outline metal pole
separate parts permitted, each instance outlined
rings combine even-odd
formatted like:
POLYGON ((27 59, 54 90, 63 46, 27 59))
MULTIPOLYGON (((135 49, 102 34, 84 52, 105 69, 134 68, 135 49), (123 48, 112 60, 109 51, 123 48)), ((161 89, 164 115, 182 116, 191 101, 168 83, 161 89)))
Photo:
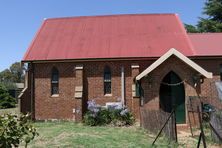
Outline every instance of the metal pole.
MULTIPOLYGON (((203 129, 202 121, 200 113, 200 109, 198 105, 197 107, 198 115, 200 127, 201 132, 201 136, 203 140, 203 142, 204 148, 206 148, 206 144, 205 137, 203 129)), ((202 112, 201 111, 201 113, 202 113, 202 112)))
POLYGON ((200 143, 202 135, 201 132, 199 136, 197 148, 201 147, 200 146, 200 143))
POLYGON ((123 106, 125 106, 125 99, 124 101, 125 97, 125 86, 124 82, 125 84, 124 79, 125 79, 124 76, 124 68, 122 65, 121 70, 121 96, 122 100, 121 101, 123 106))

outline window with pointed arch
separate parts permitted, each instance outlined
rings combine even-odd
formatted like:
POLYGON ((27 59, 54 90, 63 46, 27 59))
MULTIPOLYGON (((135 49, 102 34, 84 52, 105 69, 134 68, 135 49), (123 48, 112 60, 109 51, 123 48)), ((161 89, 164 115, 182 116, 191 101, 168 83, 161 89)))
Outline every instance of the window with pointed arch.
POLYGON ((111 71, 109 66, 105 66, 104 71, 104 95, 111 94, 111 71))
POLYGON ((53 67, 51 75, 51 95, 58 95, 59 93, 59 72, 57 68, 53 67))

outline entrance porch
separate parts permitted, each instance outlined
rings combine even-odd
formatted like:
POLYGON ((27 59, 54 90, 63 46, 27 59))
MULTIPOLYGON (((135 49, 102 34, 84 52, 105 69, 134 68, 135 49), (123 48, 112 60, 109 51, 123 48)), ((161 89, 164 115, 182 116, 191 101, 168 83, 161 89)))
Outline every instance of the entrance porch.
POLYGON ((188 113, 186 107, 187 98, 190 96, 199 96, 201 93, 200 89, 201 83, 204 78, 212 78, 212 73, 208 72, 178 51, 175 49, 171 49, 136 77, 136 80, 140 82, 141 88, 141 108, 148 110, 156 110, 156 111, 160 110, 169 113, 170 113, 174 107, 176 111, 176 124, 188 124, 188 117, 187 119, 188 113))

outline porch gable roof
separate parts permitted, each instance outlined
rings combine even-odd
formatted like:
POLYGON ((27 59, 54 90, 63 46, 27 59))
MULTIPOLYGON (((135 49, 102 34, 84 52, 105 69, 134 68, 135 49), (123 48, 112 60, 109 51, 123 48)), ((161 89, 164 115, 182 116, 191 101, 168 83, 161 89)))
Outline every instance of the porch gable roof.
POLYGON ((212 73, 207 71, 197 64, 191 60, 174 48, 172 48, 162 56, 152 64, 136 77, 136 80, 139 80, 151 72, 155 69, 161 64, 165 61, 170 57, 173 55, 180 59, 181 60, 195 70, 201 74, 205 77, 207 78, 211 78, 213 77, 212 73))

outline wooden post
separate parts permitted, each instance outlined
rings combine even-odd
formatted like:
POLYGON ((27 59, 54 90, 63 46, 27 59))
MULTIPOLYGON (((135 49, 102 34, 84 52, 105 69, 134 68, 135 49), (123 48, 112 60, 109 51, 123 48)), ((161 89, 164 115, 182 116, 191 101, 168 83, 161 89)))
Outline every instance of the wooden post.
MULTIPOLYGON (((192 136, 193 138, 192 124, 191 126, 190 113, 191 113, 188 107, 188 105, 190 105, 192 111, 193 111, 193 107, 191 102, 191 98, 189 96, 189 104, 187 102, 186 106, 188 113, 188 119, 190 130, 192 136)), ((194 115, 193 118, 194 120, 194 115)), ((193 115, 193 112, 192 113, 193 115)))
POLYGON ((189 110, 188 113, 188 119, 190 130, 192 136, 193 138, 192 124, 191 126, 190 114, 189 116, 190 112, 189 110))
POLYGON ((174 124, 175 132, 175 136, 176 142, 178 142, 177 135, 177 131, 176 118, 176 111, 175 113, 176 108, 174 108, 174 124))

